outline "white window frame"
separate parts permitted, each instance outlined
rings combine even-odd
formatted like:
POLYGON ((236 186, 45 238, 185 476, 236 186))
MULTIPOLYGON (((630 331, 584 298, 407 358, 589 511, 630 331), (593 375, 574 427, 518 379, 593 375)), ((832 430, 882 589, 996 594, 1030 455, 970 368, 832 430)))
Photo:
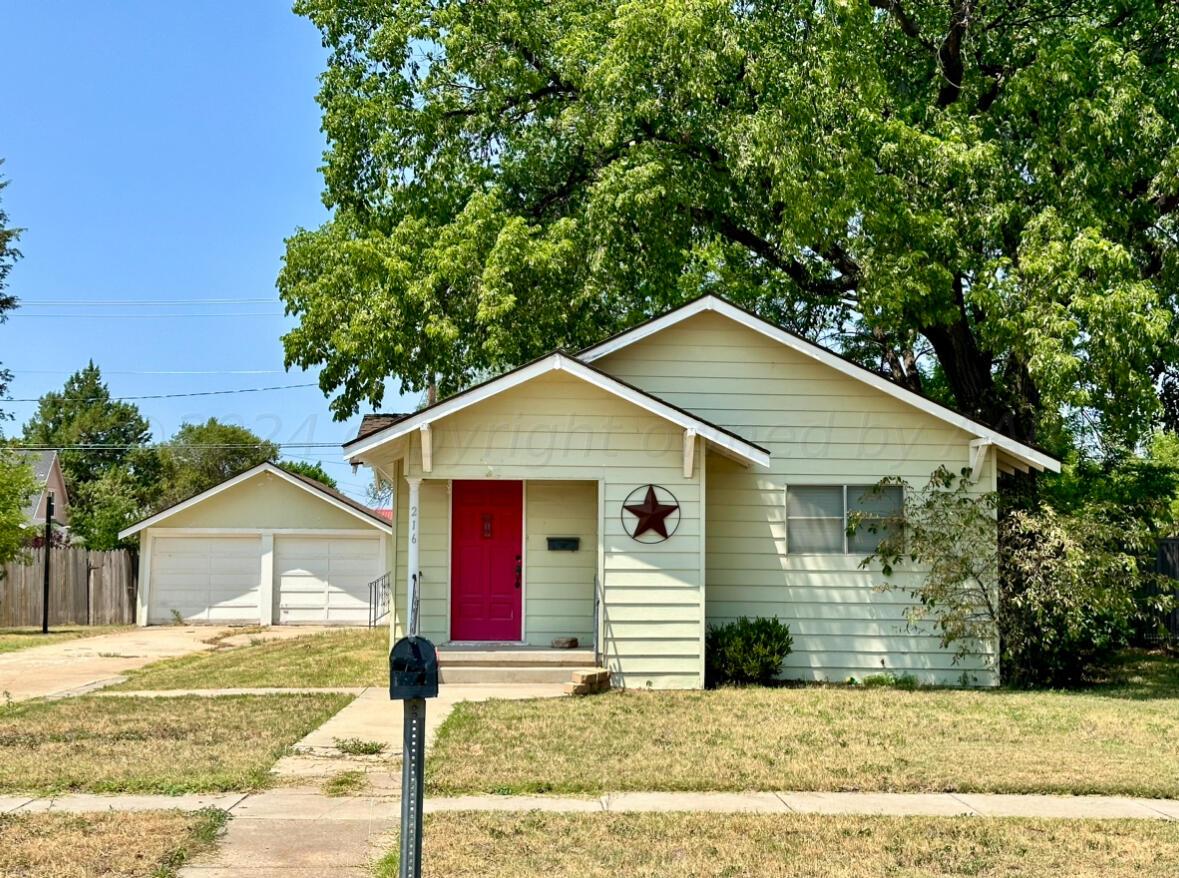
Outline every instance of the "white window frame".
MULTIPOLYGON (((849 550, 849 540, 847 532, 849 508, 848 503, 848 484, 801 483, 789 484, 784 489, 784 504, 786 531, 786 555, 799 557, 846 556, 853 554, 849 550), (842 516, 841 520, 842 552, 804 551, 796 551, 791 548, 791 520, 804 521, 810 520, 823 521, 833 520, 828 516, 791 516, 789 509, 789 493, 792 488, 840 488, 842 495, 842 516)), ((889 485, 885 487, 898 487, 901 491, 901 503, 903 508, 905 494, 904 485, 889 485)), ((869 484, 864 487, 872 488, 876 484, 869 484)))

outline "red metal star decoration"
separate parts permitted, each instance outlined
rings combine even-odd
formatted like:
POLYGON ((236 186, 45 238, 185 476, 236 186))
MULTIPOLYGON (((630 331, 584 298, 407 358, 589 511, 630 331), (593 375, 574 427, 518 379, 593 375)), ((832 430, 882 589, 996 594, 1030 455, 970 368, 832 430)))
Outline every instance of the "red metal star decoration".
POLYGON ((646 494, 642 504, 624 505, 625 510, 637 516, 638 520, 632 536, 636 538, 649 531, 653 531, 665 539, 669 536, 665 519, 678 509, 678 505, 659 504, 653 485, 648 485, 646 494))

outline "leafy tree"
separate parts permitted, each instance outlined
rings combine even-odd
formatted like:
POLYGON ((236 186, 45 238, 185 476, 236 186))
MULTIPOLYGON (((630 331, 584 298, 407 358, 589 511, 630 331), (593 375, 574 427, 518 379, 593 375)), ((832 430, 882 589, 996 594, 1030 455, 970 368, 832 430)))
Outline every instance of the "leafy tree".
POLYGON ((129 468, 122 466, 113 466, 104 471, 98 478, 80 485, 73 499, 71 525, 73 532, 91 549, 102 551, 125 547, 130 548, 138 547, 138 540, 121 541, 118 536, 119 531, 150 513, 150 503, 155 494, 155 486, 146 489, 129 468))
POLYGON ((62 392, 50 392, 41 397, 37 411, 24 427, 24 439, 26 443, 62 449, 60 456, 62 467, 71 495, 81 486, 99 478, 109 469, 118 465, 144 469, 137 477, 146 483, 153 476, 151 459, 142 450, 150 441, 149 424, 134 404, 112 399, 107 385, 103 382, 99 368, 92 362, 68 378, 62 392))
POLYGON ((222 423, 214 417, 202 424, 184 424, 160 451, 163 470, 163 486, 158 505, 162 508, 191 497, 261 463, 278 461, 279 446, 261 438, 247 428, 238 425, 222 423))
MULTIPOLYGON (((863 528, 883 535, 879 546, 861 565, 881 564, 885 589, 906 589, 917 602, 906 614, 910 624, 919 628, 932 623, 944 647, 953 647, 957 660, 969 655, 995 655, 983 645, 998 642, 1005 681, 1018 685, 1071 685, 1126 644, 1135 628, 1156 625, 1175 602, 1169 588, 1143 589, 1144 583, 1155 578, 1149 566, 1157 535, 1148 522, 1114 503, 1079 503, 1062 512, 1045 505, 997 516, 998 495, 979 492, 966 471, 957 475, 941 467, 921 489, 907 487, 903 509, 898 515, 874 519, 859 515, 848 523, 851 530, 863 528), (900 568, 917 564, 923 575, 911 586, 898 585, 892 578, 900 568)), ((904 484, 888 478, 881 485, 904 484)))
POLYGON ((25 514, 25 509, 36 489, 36 482, 32 468, 26 458, 0 446, 0 566, 20 556, 30 533, 26 528, 28 523, 25 514))
POLYGON ((1036 511, 1016 511, 1003 522, 1002 563, 1010 571, 1000 613, 1006 681, 1018 685, 1073 685, 1128 644, 1135 627, 1159 624, 1174 604, 1174 596, 1161 588, 1151 593, 1142 589, 1142 583, 1157 576, 1140 562, 1155 543, 1151 535, 1134 519, 1107 516, 1092 508, 1069 514, 1044 507, 1036 511))
POLYGON ((903 509, 894 516, 874 517, 859 513, 849 517, 849 533, 864 530, 881 536, 877 549, 860 563, 863 568, 878 562, 885 578, 884 588, 899 588, 890 579, 908 564, 919 565, 924 570, 918 584, 909 591, 918 602, 905 612, 909 624, 918 630, 930 622, 938 632, 942 648, 953 647, 956 661, 971 656, 995 657, 992 646, 1000 635, 1001 578, 997 548, 999 540, 998 495, 978 492, 966 473, 956 474, 941 466, 924 486, 915 489, 900 478, 884 478, 876 489, 899 484, 905 488, 903 509))
POLYGON ((301 324, 283 338, 288 364, 319 365, 337 417, 380 402, 390 374, 415 391, 435 381, 448 393, 483 370, 516 364, 556 345, 575 347, 711 289, 814 338, 837 338, 849 353, 901 384, 920 390, 930 379, 963 410, 1020 438, 1060 445, 1070 425, 1094 430, 1105 447, 1131 447, 1160 411, 1157 387, 1175 387, 1179 246, 1179 5, 1141 0, 850 0, 846 3, 619 0, 417 0, 394 4, 340 0, 298 0, 295 8, 319 26, 330 55, 319 96, 329 146, 324 173, 331 220, 318 230, 299 230, 288 242, 279 293, 301 324))
MULTIPOLYGON (((7 215, 0 204, 0 324, 6 322, 8 312, 17 306, 17 299, 6 291, 7 279, 13 265, 20 256, 20 252, 15 248, 21 230, 9 227, 7 215)), ((0 366, 0 397, 5 396, 11 377, 11 372, 0 366)), ((8 185, 6 180, 0 179, 0 193, 8 185)), ((0 409, 0 419, 9 417, 0 409)), ((0 158, 0 166, 4 163, 0 158)))
POLYGON ((336 480, 325 470, 320 462, 313 462, 294 460, 283 460, 278 463, 285 470, 305 476, 320 482, 325 485, 334 489, 338 487, 336 480))
MULTIPOLYGON (((1168 468, 1173 472, 1179 473, 1179 434, 1169 431, 1157 433, 1152 439, 1149 448, 1149 458, 1157 464, 1168 468)), ((1173 486, 1169 492, 1154 495, 1155 502, 1168 503, 1170 523, 1163 536, 1173 536, 1179 534, 1179 489, 1173 486)))

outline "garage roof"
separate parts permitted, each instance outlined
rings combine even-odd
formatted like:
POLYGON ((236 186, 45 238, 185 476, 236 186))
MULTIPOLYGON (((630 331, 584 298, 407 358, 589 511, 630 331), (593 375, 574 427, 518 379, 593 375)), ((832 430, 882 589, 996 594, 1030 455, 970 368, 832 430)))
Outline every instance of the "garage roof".
POLYGON ((373 510, 320 482, 303 475, 292 473, 272 463, 265 462, 228 479, 217 485, 161 511, 121 531, 118 538, 124 539, 146 528, 153 526, 182 511, 198 504, 236 485, 262 474, 274 475, 357 518, 366 524, 385 532, 389 531, 389 522, 373 510))

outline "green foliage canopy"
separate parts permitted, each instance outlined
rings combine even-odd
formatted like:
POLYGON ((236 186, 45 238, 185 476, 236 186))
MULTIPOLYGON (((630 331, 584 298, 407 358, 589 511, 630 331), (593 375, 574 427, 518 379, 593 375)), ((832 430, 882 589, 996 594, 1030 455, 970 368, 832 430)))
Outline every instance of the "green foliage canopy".
POLYGON ((298 460, 283 460, 278 463, 285 470, 311 478, 333 489, 338 487, 336 480, 324 469, 321 462, 314 462, 298 460))
POLYGON ((37 411, 24 426, 25 443, 61 449, 60 459, 70 493, 80 485, 96 480, 110 467, 118 465, 132 466, 140 455, 140 451, 150 440, 149 424, 134 404, 113 399, 98 367, 92 361, 68 378, 61 392, 48 392, 41 397, 37 411))
POLYGON ((31 533, 26 528, 29 523, 25 515, 25 509, 36 489, 36 483, 32 467, 24 456, 0 446, 0 566, 20 556, 31 533))
POLYGON ((149 508, 159 485, 159 458, 150 446, 150 425, 134 404, 113 399, 98 367, 92 362, 68 378, 62 391, 43 394, 36 412, 24 426, 24 442, 61 450, 59 455, 71 502, 71 529, 92 549, 103 550, 118 547, 117 532, 149 508))
POLYGON ((157 506, 163 508, 191 497, 261 463, 278 461, 279 449, 275 443, 264 440, 246 427, 221 422, 213 417, 202 424, 183 424, 169 442, 160 449, 163 474, 161 492, 157 506))
POLYGON ((847 353, 916 390, 935 374, 959 408, 1021 438, 1061 443, 1071 413, 1110 444, 1132 445, 1159 413, 1158 386, 1174 378, 1179 246, 1179 6, 1145 0, 855 0, 833 3, 702 0, 406 0, 299 0, 295 8, 319 26, 330 55, 319 96, 329 147, 324 171, 330 222, 290 238, 278 286, 288 309, 301 323, 284 338, 288 364, 319 365, 337 417, 380 402, 389 375, 416 391, 436 380, 446 393, 486 370, 517 364, 555 346, 575 347, 711 289, 813 338, 837 338, 847 353))

